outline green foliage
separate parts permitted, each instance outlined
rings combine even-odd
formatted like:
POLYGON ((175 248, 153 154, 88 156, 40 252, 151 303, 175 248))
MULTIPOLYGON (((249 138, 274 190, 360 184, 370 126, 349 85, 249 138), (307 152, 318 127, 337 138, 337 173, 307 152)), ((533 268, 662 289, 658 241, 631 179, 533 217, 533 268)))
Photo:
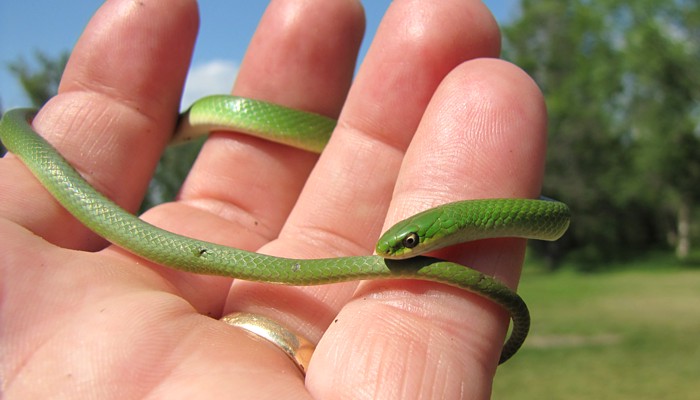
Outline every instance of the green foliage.
POLYGON ((683 240, 682 219, 690 225, 691 212, 682 214, 683 206, 690 211, 700 198, 700 123, 699 82, 693 68, 700 60, 697 37, 700 6, 697 2, 650 0, 636 1, 610 0, 595 2, 580 0, 522 0, 521 16, 504 28, 504 56, 522 67, 535 78, 545 95, 549 113, 550 137, 544 193, 565 201, 573 208, 572 230, 560 242, 531 245, 535 252, 546 257, 553 269, 566 256, 575 258, 583 265, 600 265, 604 262, 642 254, 650 249, 664 248, 683 240))
POLYGON ((202 138, 197 140, 184 143, 166 148, 159 162, 154 175, 149 185, 149 189, 141 206, 141 212, 162 203, 174 200, 182 184, 189 172, 206 138, 202 138))
POLYGON ((37 50, 34 54, 34 62, 36 66, 31 65, 22 57, 8 65, 9 70, 19 81, 23 89, 30 100, 33 107, 39 108, 57 93, 60 80, 68 60, 69 56, 69 52, 63 52, 55 59, 37 50))

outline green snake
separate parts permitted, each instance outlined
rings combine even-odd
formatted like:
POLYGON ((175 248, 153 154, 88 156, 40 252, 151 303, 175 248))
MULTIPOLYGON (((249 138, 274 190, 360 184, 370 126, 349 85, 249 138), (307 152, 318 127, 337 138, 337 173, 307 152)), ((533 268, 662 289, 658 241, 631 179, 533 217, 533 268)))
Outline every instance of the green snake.
MULTIPOLYGON (((265 255, 180 236, 149 224, 129 213, 94 189, 51 145, 32 129, 31 123, 36 111, 29 109, 15 109, 7 112, 0 122, 0 138, 8 150, 18 156, 48 191, 74 216, 94 232, 111 242, 143 258, 162 265, 194 273, 220 275, 246 280, 291 285, 313 285, 367 279, 407 278, 440 282, 470 291, 489 299, 502 306, 509 312, 513 322, 511 333, 502 350, 499 363, 506 361, 519 349, 529 332, 530 318, 526 304, 516 293, 494 278, 458 264, 419 255, 425 252, 464 241, 498 237, 520 237, 556 241, 569 226, 569 209, 564 203, 547 199, 490 199, 455 202, 422 212, 397 224, 381 236, 376 247, 376 255, 319 259, 289 259, 265 255)), ((180 141, 214 130, 226 130, 246 133, 310 151, 320 152, 328 141, 336 123, 333 119, 256 100, 230 96, 210 96, 195 102, 190 109, 181 115, 175 137, 180 141)))

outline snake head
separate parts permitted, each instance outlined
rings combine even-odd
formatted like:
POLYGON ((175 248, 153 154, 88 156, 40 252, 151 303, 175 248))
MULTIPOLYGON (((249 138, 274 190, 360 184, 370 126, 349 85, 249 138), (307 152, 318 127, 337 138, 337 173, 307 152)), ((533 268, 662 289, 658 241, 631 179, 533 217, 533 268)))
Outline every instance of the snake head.
POLYGON ((414 224, 408 223, 399 223, 388 230, 381 236, 377 243, 375 251, 379 256, 390 259, 403 259, 412 257, 418 254, 413 250, 419 246, 421 241, 420 231, 420 227, 414 224))
POLYGON ((434 250, 457 243, 459 238, 454 235, 459 227, 455 222, 454 218, 450 217, 449 208, 442 206, 426 210, 396 224, 385 232, 378 240, 375 251, 380 256, 391 259, 404 259, 414 257, 425 253, 434 250))

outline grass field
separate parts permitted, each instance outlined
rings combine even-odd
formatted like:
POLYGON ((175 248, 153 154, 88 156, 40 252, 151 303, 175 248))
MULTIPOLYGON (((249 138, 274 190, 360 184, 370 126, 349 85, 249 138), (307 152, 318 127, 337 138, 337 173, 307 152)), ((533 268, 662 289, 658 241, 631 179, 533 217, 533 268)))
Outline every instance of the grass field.
POLYGON ((533 319, 532 331, 522 350, 511 360, 499 368, 494 386, 493 399, 655 399, 700 399, 700 268, 661 267, 643 268, 617 270, 607 273, 585 274, 566 271, 552 274, 545 274, 526 269, 519 291, 530 307, 533 319))

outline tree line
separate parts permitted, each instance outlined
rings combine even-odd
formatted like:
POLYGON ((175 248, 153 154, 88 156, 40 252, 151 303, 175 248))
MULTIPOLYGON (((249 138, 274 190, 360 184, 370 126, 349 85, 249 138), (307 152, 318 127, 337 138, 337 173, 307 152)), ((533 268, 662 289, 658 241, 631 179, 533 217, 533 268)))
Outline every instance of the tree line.
POLYGON ((535 251, 548 259, 553 269, 566 259, 573 260, 584 268, 595 269, 610 261, 642 256, 654 250, 674 249, 677 256, 683 260, 690 255, 692 238, 698 236, 698 228, 693 222, 700 197, 700 75, 696 72, 700 61, 700 2, 677 0, 598 0, 522 0, 520 15, 503 28, 504 56, 526 70, 537 82, 545 95, 549 117, 549 144, 544 192, 563 200, 571 206, 573 214, 571 229, 560 242, 531 245, 535 251))

